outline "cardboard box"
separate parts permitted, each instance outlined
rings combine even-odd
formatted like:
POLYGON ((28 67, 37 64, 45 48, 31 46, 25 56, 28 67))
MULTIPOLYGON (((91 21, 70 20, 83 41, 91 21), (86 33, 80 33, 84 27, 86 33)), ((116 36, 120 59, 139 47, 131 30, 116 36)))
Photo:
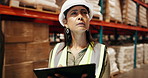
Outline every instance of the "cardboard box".
POLYGON ((27 45, 27 49, 26 50, 28 54, 28 56, 26 57, 28 57, 33 61, 39 61, 44 60, 48 60, 49 56, 50 49, 49 42, 36 42, 32 43, 28 43, 27 45))
POLYGON ((5 52, 4 53, 5 57, 4 55, 5 63, 6 64, 11 64, 20 63, 30 61, 32 60, 27 56, 28 54, 26 51, 26 44, 24 43, 18 43, 16 44, 5 44, 5 52))
POLYGON ((5 21, 3 20, 2 24, 3 22, 2 26, 3 24, 2 28, 3 26, 4 28, 5 41, 6 43, 19 42, 29 42, 33 41, 33 24, 30 22, 16 21, 5 21))
POLYGON ((25 63, 13 64, 4 66, 4 75, 5 77, 3 78, 33 78, 33 73, 34 75, 33 71, 33 67, 32 62, 23 62, 25 63))
POLYGON ((49 38, 49 28, 47 24, 37 23, 33 23, 33 27, 34 25, 33 30, 33 41, 35 42, 46 41, 47 40, 48 42, 49 38))

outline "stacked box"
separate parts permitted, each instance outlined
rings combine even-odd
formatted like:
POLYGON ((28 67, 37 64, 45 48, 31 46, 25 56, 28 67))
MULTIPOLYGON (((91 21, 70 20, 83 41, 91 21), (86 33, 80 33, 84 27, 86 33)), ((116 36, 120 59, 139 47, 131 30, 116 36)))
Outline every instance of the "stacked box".
POLYGON ((110 74, 113 74, 118 72, 119 70, 117 67, 116 58, 115 57, 116 53, 114 49, 110 47, 111 48, 107 48, 108 56, 109 54, 110 67, 110 74))
MULTIPOLYGON (((48 66, 48 60, 45 60, 41 61, 33 62, 33 69, 40 68, 47 68, 48 66)), ((37 78, 34 72, 34 77, 32 78, 37 78)))
POLYGON ((49 40, 49 28, 47 24, 35 23, 32 24, 34 25, 33 29, 34 33, 33 31, 33 42, 48 42, 49 40))
POLYGON ((35 42, 33 43, 28 43, 26 46, 26 51, 28 54, 27 58, 28 57, 30 57, 31 60, 35 62, 37 61, 46 60, 49 58, 49 54, 50 48, 49 49, 50 45, 49 47, 49 42, 35 42))
POLYGON ((4 32, 5 38, 5 42, 8 43, 23 42, 32 42, 33 40, 33 24, 30 22, 27 23, 25 22, 9 21, 3 21, 4 32))
MULTIPOLYGON (((17 21, 7 21, 3 20, 2 22, 2 26, 4 31, 5 39, 6 43, 5 44, 4 64, 4 70, 3 72, 5 77, 2 78, 31 78, 35 77, 34 72, 33 74, 33 69, 37 67, 36 63, 40 62, 41 63, 40 61, 43 61, 48 60, 49 53, 51 49, 50 45, 49 44, 49 29, 47 24, 35 23, 31 22, 17 21)), ((47 64, 48 63, 44 63, 39 66, 38 67, 48 67, 47 64)))
POLYGON ((144 44, 144 63, 147 64, 148 64, 148 44, 144 44))
POLYGON ((30 61, 32 60, 28 57, 27 58, 28 54, 26 51, 26 44, 22 43, 14 43, 16 44, 12 43, 14 44, 10 43, 6 43, 8 44, 5 44, 5 57, 4 55, 5 59, 5 63, 6 65, 9 64, 7 65, 12 64, 20 63, 30 61))
POLYGON ((123 23, 131 25, 136 25, 137 24, 136 21, 136 11, 137 13, 136 8, 136 3, 134 1, 130 0, 123 0, 122 2, 121 0, 122 9, 122 13, 123 23))
POLYGON ((139 17, 138 16, 139 20, 139 23, 137 23, 141 26, 148 27, 147 20, 148 19, 147 16, 147 12, 146 8, 140 5, 139 8, 139 13, 138 11, 139 17))
POLYGON ((4 31, 5 39, 6 43, 12 43, 27 42, 39 42, 48 41, 49 32, 48 27, 48 25, 47 24, 43 24, 37 23, 28 22, 18 21, 20 22, 16 21, 4 21, 2 22, 4 31))
POLYGON ((31 60, 30 62, 18 63, 17 64, 5 65, 4 67, 5 71, 4 69, 5 74, 4 74, 3 78, 33 78, 33 66, 31 60))
POLYGON ((105 11, 104 18, 106 22, 114 21, 121 22, 122 22, 121 10, 120 5, 120 0, 106 0, 104 1, 105 7, 105 11))

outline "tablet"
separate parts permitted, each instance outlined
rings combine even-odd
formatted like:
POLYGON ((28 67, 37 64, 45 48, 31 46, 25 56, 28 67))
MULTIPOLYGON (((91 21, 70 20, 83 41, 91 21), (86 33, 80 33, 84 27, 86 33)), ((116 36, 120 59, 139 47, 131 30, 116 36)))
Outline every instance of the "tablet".
POLYGON ((95 64, 86 64, 84 65, 69 66, 65 67, 49 68, 43 68, 35 69, 33 70, 37 77, 38 78, 47 78, 49 76, 53 76, 53 78, 55 73, 56 73, 60 74, 69 78, 81 78, 82 74, 84 74, 84 73, 88 75, 88 78, 95 78, 95 64))

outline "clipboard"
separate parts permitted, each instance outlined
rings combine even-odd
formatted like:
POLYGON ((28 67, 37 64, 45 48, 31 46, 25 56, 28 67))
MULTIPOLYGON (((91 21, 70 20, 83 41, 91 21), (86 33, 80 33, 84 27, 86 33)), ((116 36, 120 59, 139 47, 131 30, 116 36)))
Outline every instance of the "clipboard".
POLYGON ((95 66, 97 65, 93 64, 84 64, 86 65, 82 65, 70 66, 64 67, 50 68, 43 68, 35 69, 33 70, 37 77, 38 78, 47 78, 49 76, 53 76, 53 78, 55 73, 56 73, 60 74, 69 78, 81 78, 82 74, 87 74, 88 76, 88 78, 95 78, 95 66))

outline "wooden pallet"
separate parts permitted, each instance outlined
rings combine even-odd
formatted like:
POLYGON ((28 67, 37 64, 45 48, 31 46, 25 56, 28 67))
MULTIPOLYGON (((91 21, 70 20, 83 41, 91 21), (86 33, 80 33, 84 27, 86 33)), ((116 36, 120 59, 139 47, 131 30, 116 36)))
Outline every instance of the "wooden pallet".
POLYGON ((128 25, 129 26, 133 26, 134 27, 138 25, 135 25, 131 24, 123 23, 124 24, 128 25))
POLYGON ((57 9, 56 11, 46 10, 48 9, 42 9, 44 8, 40 5, 26 6, 28 5, 24 6, 20 4, 22 4, 20 1, 16 0, 10 0, 9 5, 11 7, 20 8, 21 9, 30 10, 42 12, 55 14, 59 14, 61 12, 57 9))
POLYGON ((148 26, 146 26, 138 25, 142 28, 146 28, 147 30, 148 26))
POLYGON ((114 19, 108 18, 107 19, 106 17, 105 22, 110 22, 122 24, 122 22, 114 19))
POLYGON ((92 20, 97 21, 103 21, 99 18, 101 17, 95 17, 93 16, 92 20))
POLYGON ((136 22, 134 22, 125 18, 123 18, 123 24, 124 24, 132 26, 137 26, 136 22))

